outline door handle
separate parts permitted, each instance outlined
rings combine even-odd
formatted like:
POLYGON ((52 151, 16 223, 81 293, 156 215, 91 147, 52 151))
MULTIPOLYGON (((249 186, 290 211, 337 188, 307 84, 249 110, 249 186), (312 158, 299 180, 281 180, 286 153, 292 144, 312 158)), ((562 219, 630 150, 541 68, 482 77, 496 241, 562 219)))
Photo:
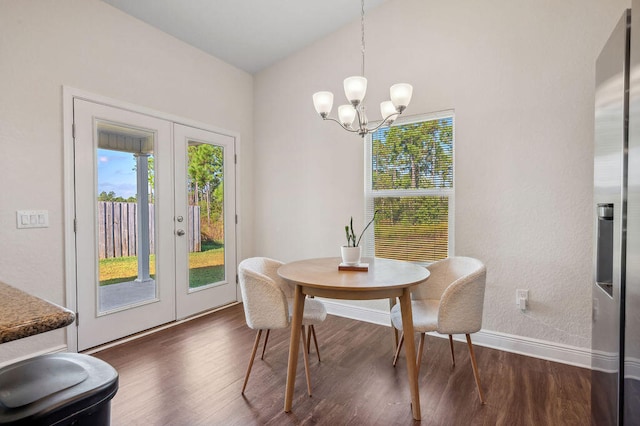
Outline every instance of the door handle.
POLYGON ((177 235, 179 236, 183 236, 185 235, 185 231, 181 229, 178 229, 176 232, 177 235))

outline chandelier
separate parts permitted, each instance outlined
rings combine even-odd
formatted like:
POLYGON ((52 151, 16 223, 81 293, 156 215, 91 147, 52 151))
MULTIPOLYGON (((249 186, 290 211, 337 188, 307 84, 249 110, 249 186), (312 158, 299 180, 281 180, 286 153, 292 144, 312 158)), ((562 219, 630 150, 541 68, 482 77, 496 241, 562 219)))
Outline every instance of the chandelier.
POLYGON ((383 125, 391 125, 395 120, 407 107, 411 99, 413 87, 409 84, 403 83, 394 84, 390 88, 390 100, 381 102, 380 109, 383 119, 376 127, 368 127, 368 121, 363 103, 367 87, 367 80, 364 76, 365 64, 364 6, 364 0, 361 0, 361 49, 362 61, 361 76, 351 76, 344 80, 344 91, 349 104, 339 105, 338 110, 338 120, 329 117, 333 104, 333 93, 328 91, 321 91, 313 94, 314 107, 323 120, 328 120, 336 122, 344 129, 350 132, 357 133, 363 137, 367 134, 375 131, 383 125), (353 123, 357 116, 357 124, 353 123))

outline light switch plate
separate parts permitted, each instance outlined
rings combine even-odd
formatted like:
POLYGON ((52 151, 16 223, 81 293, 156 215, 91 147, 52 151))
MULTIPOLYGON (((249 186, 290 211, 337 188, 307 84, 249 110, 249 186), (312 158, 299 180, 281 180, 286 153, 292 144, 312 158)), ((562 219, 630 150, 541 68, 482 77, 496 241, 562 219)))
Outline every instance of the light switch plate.
POLYGON ((17 229, 32 228, 45 228, 49 226, 48 210, 24 210, 20 211, 17 211, 16 217, 17 221, 17 229))

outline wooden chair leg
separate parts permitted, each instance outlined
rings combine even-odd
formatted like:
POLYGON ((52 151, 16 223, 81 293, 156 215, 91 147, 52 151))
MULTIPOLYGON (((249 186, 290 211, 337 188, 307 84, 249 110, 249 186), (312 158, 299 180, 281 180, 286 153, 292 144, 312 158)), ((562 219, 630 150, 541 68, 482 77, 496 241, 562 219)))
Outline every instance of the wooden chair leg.
POLYGON ((321 362, 319 350, 315 328, 312 324, 310 327, 310 329, 311 333, 313 336, 314 343, 318 359, 318 362, 321 362))
POLYGON ((307 336, 306 340, 304 341, 305 343, 305 348, 308 354, 310 353, 310 349, 311 333, 311 325, 309 325, 306 330, 307 336))
POLYGON ((469 334, 466 334, 466 338, 470 354, 472 365, 474 375, 481 404, 485 405, 485 401, 482 389, 477 365, 475 355, 472 344, 471 339, 469 334))
POLYGON ((420 333, 420 339, 416 360, 416 375, 419 375, 419 372, 421 364, 422 354, 423 356, 424 345, 426 333, 420 333))
POLYGON ((265 359, 264 358, 264 356, 266 349, 268 340, 270 331, 270 329, 268 329, 266 334, 265 339, 261 356, 261 360, 265 359))
POLYGON ((450 348, 452 360, 452 366, 455 367, 455 359, 453 343, 453 339, 451 334, 450 333, 449 338, 450 348))
POLYGON ((248 381, 252 367, 253 363, 257 350, 262 332, 262 330, 258 330, 253 347, 253 348, 246 373, 243 386, 242 389, 241 394, 244 394, 248 381))
POLYGON ((303 345, 303 355, 305 370, 306 380, 307 382, 308 394, 311 398, 312 395, 311 390, 311 382, 309 368, 309 355, 307 352, 305 347, 304 347, 306 340, 305 326, 303 325, 301 328, 302 338, 301 342, 303 345))
POLYGON ((395 367, 397 363, 398 357, 404 341, 404 333, 402 333, 400 339, 400 340, 397 346, 396 351, 394 356, 393 365, 395 367))
MULTIPOLYGON (((394 350, 396 350, 399 344, 399 337, 398 330, 394 327, 392 321, 391 324, 390 324, 394 334, 393 335, 393 341, 394 347, 393 345, 394 350)), ((397 302, 397 297, 392 297, 394 298, 389 298, 389 308, 390 312, 397 302)))

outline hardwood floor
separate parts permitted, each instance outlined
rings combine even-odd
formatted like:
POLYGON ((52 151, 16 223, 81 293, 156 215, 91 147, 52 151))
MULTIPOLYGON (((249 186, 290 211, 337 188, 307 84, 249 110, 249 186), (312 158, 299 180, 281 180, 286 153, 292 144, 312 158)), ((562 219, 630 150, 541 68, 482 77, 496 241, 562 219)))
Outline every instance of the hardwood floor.
MULTIPOLYGON (((390 328, 332 316, 316 328, 322 359, 320 364, 312 351, 310 359, 313 396, 307 397, 303 364, 300 356, 292 413, 283 413, 289 334, 288 330, 272 331, 264 360, 259 359, 259 352, 244 396, 240 393, 255 334, 245 323, 242 306, 238 305, 94 354, 114 366, 120 374, 120 388, 112 402, 112 425, 293 425, 306 424, 329 425, 389 425, 420 424, 412 419, 405 358, 401 358, 396 368, 392 366, 393 352, 390 328)), ((448 340, 428 336, 419 379, 423 425, 588 425, 590 421, 590 370, 475 346, 477 360, 487 404, 480 406, 466 343, 455 342, 456 366, 452 368, 448 340)))

